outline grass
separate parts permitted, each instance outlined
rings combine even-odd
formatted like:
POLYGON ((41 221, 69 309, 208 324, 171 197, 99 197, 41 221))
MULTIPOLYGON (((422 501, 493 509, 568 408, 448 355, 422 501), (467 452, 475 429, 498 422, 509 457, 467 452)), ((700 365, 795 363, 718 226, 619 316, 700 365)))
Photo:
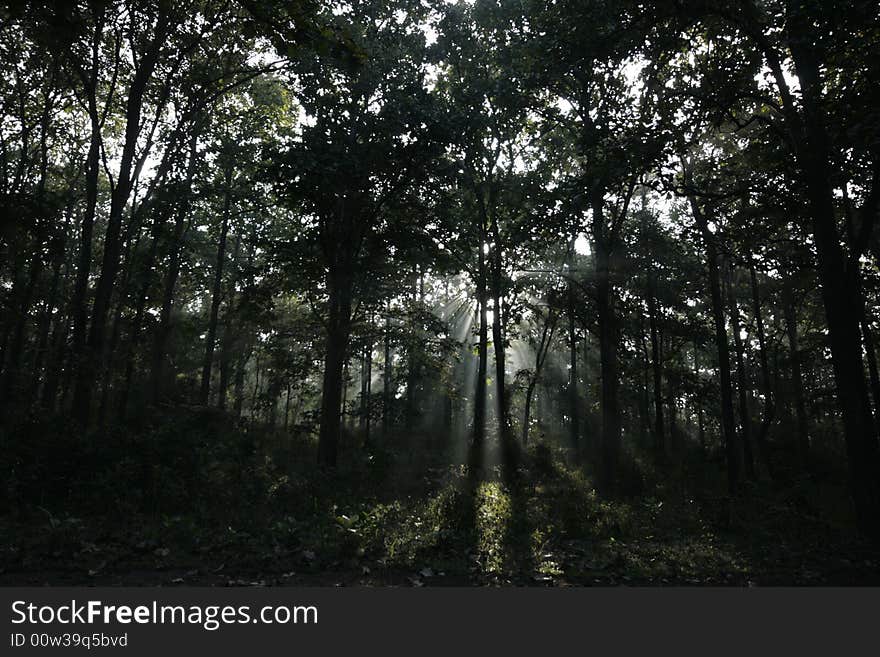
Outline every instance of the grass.
POLYGON ((191 423, 176 421, 191 432, 181 447, 180 432, 152 431, 119 444, 104 444, 101 473, 83 471, 69 482, 79 490, 64 501, 46 496, 25 499, 29 472, 18 462, 18 501, 0 520, 0 533, 8 538, 0 549, 0 584, 267 585, 681 585, 880 584, 879 551, 845 531, 845 527, 823 516, 810 483, 753 483, 732 503, 723 494, 723 475, 709 464, 683 462, 674 470, 658 470, 630 459, 641 480, 635 494, 606 499, 596 490, 588 467, 570 463, 563 452, 541 444, 522 455, 515 476, 498 466, 477 472, 462 464, 449 464, 441 448, 415 456, 391 440, 369 453, 352 451, 336 473, 324 473, 313 468, 313 446, 308 439, 229 428, 194 417, 191 423))

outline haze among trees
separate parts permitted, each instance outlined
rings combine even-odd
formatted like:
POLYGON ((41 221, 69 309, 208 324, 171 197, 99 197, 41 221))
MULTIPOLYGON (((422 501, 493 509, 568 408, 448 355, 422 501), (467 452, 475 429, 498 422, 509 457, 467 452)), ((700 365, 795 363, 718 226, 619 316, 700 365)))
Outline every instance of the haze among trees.
POLYGON ((35 1, 0 4, 0 533, 0 583, 621 584, 880 583, 880 379, 876 342, 880 333, 880 13, 875 2, 859 0, 644 0, 198 0, 35 1))

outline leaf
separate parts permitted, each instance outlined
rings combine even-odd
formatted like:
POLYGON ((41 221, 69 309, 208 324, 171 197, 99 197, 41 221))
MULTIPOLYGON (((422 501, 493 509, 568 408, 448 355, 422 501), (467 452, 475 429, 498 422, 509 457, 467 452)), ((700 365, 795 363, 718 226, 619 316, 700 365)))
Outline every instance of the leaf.
POLYGON ((336 519, 339 524, 346 529, 352 529, 353 525, 357 522, 358 518, 357 514, 350 517, 346 515, 342 515, 337 517, 336 519))

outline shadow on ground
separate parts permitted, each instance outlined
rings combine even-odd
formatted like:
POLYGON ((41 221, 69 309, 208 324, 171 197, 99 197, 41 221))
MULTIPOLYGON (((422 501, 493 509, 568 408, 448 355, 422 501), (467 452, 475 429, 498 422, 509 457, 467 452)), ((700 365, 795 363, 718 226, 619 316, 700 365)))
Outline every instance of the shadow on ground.
POLYGON ((354 585, 377 586, 524 585, 709 585, 880 584, 880 556, 875 549, 822 518, 793 490, 754 483, 732 504, 710 482, 689 480, 686 472, 651 472, 637 494, 610 499, 597 493, 587 467, 574 463, 565 452, 541 445, 504 460, 493 446, 461 463, 449 463, 442 449, 420 460, 377 449, 334 474, 263 463, 223 480, 233 490, 217 505, 201 499, 172 513, 107 504, 105 513, 25 505, 0 518, 0 532, 6 539, 0 553, 0 585, 354 585), (255 490, 237 495, 235 487, 245 482, 255 490), (229 507, 238 498, 243 505, 229 507))

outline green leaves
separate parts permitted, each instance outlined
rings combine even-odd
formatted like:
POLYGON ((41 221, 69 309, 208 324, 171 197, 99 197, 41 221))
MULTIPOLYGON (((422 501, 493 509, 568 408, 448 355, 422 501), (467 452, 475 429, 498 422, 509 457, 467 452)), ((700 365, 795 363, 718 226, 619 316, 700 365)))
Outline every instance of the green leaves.
POLYGON ((336 517, 336 522, 343 528, 349 531, 356 531, 355 526, 358 522, 359 518, 358 514, 355 514, 350 517, 346 515, 341 515, 336 517))

